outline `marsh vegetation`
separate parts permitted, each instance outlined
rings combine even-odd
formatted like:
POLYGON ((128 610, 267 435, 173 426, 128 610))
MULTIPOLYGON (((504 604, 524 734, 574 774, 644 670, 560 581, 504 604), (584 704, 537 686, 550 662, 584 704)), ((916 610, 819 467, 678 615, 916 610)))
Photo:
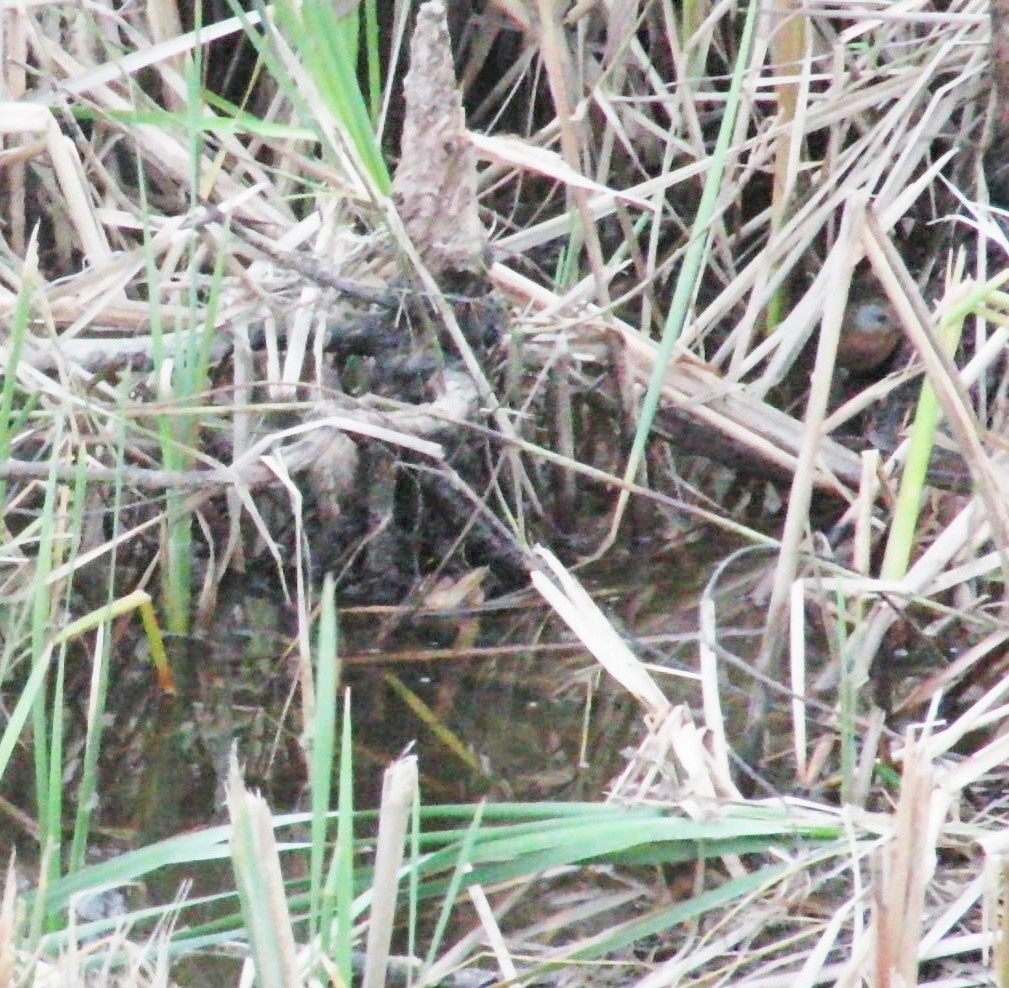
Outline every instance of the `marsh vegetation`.
POLYGON ((3 847, 14 851, 0 914, 0 983, 47 984, 308 984, 741 985, 1007 983, 1004 844, 1009 553, 1006 403, 1008 62, 980 2, 707 4, 277 0, 269 5, 24 5, 4 11, 0 259, 0 660, 3 847))

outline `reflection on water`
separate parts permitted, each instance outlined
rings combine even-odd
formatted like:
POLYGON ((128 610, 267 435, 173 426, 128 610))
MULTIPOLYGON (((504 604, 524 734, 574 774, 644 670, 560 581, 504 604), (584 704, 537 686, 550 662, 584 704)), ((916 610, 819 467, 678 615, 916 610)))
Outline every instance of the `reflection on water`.
MULTIPOLYGON (((384 767, 412 743, 418 753, 427 801, 467 801, 486 794, 496 799, 599 799, 640 732, 639 710, 531 590, 469 609, 396 615, 393 608, 346 608, 339 619, 345 683, 352 689, 359 806, 375 805, 384 767), (375 652, 376 629, 396 627, 375 652), (459 648, 459 627, 465 624, 470 638, 459 648), (393 689, 385 673, 394 673, 401 688, 393 689)), ((179 693, 173 697, 160 694, 146 658, 146 644, 138 627, 124 624, 116 639, 101 768, 101 803, 95 818, 101 826, 130 830, 141 843, 221 819, 222 781, 232 744, 237 745, 249 785, 261 789, 277 812, 297 807, 305 786, 294 640, 294 618, 275 595, 233 579, 222 586, 217 609, 199 634, 167 642, 179 693)), ((614 552, 606 566, 579 576, 603 611, 642 659, 654 666, 661 686, 672 700, 696 705, 694 680, 664 673, 696 671, 697 599, 712 566, 726 555, 725 544, 683 547, 667 558, 614 552)), ((758 567, 726 577, 719 591, 720 633, 725 648, 747 658, 764 614, 750 594, 765 560, 758 567)), ((83 662, 68 682, 71 728, 83 729, 90 678, 83 662)), ((5 782, 22 793, 23 776, 12 769, 5 782)), ((749 687, 728 674, 727 696, 749 687)), ((68 791, 73 792, 75 765, 67 773, 68 791)))
MULTIPOLYGON (((383 770, 410 744, 419 755, 425 803, 467 802, 486 795, 495 800, 598 800, 642 736, 641 711, 531 590, 471 608, 404 615, 375 652, 376 629, 391 626, 392 608, 345 609, 339 619, 345 684, 352 688, 358 807, 377 806, 383 770)), ((232 583, 223 587, 217 611, 198 634, 168 642, 179 692, 173 697, 159 694, 138 629, 124 628, 117 636, 102 762, 96 841, 106 826, 128 832, 135 847, 222 819, 221 781, 228 754, 236 743, 250 785, 262 789, 276 813, 299 807, 305 785, 292 618, 274 596, 232 583)), ((725 556, 724 544, 681 549, 675 557, 646 559, 629 554, 579 578, 638 655, 649 664, 668 697, 697 709, 700 703, 695 679, 674 673, 696 673, 698 598, 713 564, 725 556)), ((749 652, 764 615, 751 596, 761 565, 727 577, 719 590, 720 634, 724 646, 743 656, 749 652)), ((171 900, 183 879, 192 879, 194 896, 231 885, 229 867, 216 863, 192 873, 169 869, 150 877, 147 890, 153 902, 171 900)), ((72 724, 83 725, 88 683, 84 670, 69 685, 72 724)), ((745 695, 746 682, 729 673, 725 693, 745 695)), ((234 970, 229 961, 219 983, 234 983, 234 970)), ((194 983, 209 983, 210 972, 201 966, 194 983)), ((66 777, 70 795, 77 780, 72 766, 66 777)))

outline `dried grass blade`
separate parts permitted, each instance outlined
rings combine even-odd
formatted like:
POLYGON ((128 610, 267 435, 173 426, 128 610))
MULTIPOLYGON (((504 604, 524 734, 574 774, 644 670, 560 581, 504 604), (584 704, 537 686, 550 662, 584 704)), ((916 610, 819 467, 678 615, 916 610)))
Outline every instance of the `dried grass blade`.
POLYGON ((302 982, 298 972, 297 952, 270 811, 262 797, 247 791, 241 776, 236 755, 232 752, 228 783, 226 787, 228 811, 232 826, 230 841, 233 865, 251 951, 255 960, 259 984, 273 988, 301 988, 302 982))
POLYGON ((872 930, 875 947, 875 970, 880 980, 875 983, 912 986, 918 983, 918 968, 926 885, 935 868, 936 854, 933 809, 934 783, 931 762, 924 742, 909 743, 904 764, 900 797, 894 819, 894 838, 881 852, 882 860, 874 890, 875 906, 872 930))
MULTIPOLYGON (((867 197, 864 192, 853 197, 843 216, 839 240, 826 264, 833 270, 839 290, 824 311, 806 413, 803 441, 788 499, 787 511, 767 616, 755 668, 762 677, 774 677, 784 647, 786 618, 790 591, 797 571, 800 543, 807 530, 814 466, 818 454, 830 391, 841 324, 854 260, 856 243, 864 220, 867 197)), ((768 698, 766 688, 759 679, 755 683, 749 711, 750 748, 758 746, 768 698)))
POLYGON ((384 774, 372 892, 369 928, 362 988, 381 988, 385 986, 399 880, 399 871, 403 860, 405 835, 418 789, 417 756, 409 755, 399 759, 388 768, 384 774))
POLYGON ((603 667, 642 704, 651 715, 661 719, 670 709, 670 703, 644 666, 631 651, 588 594, 550 551, 542 546, 537 546, 534 551, 545 564, 553 580, 539 570, 532 570, 531 579, 536 588, 603 667))

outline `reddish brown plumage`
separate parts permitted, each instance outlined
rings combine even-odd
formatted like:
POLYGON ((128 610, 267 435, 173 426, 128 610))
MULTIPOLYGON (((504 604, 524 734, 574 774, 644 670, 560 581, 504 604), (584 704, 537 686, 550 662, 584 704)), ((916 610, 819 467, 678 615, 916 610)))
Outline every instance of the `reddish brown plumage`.
POLYGON ((889 303, 880 295, 872 294, 862 298, 853 297, 849 302, 846 312, 837 353, 838 364, 855 374, 866 374, 878 369, 894 352, 900 340, 901 332, 899 320, 889 303))

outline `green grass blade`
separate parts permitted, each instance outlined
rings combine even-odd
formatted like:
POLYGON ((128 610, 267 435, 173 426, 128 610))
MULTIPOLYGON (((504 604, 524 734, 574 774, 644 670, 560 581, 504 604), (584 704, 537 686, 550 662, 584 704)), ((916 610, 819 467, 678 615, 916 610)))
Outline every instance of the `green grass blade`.
MULTIPOLYGON (((0 463, 9 459, 11 448, 11 439, 15 425, 14 400, 17 393, 17 371, 31 312, 32 297, 34 286, 34 276, 28 273, 28 262, 23 266, 22 283, 14 304, 7 342, 7 351, 2 383, 0 387, 0 463)), ((0 477, 0 503, 6 504, 6 477, 0 477)))
POLYGON ((484 811, 484 803, 479 803, 475 808, 471 824, 467 828, 459 845, 452 876, 446 890, 441 909, 432 937, 425 963, 425 968, 433 965, 446 930, 450 916, 460 890, 470 871, 474 848, 478 838, 484 811))
POLYGON ((336 870, 336 915, 334 939, 331 955, 336 962, 338 970, 347 984, 351 983, 352 967, 354 884, 354 811, 352 737, 350 694, 348 689, 345 694, 341 740, 339 798, 337 817, 336 870))
MULTIPOLYGON (((643 403, 624 478, 628 484, 636 478, 657 410, 662 388, 675 343, 679 337, 694 293, 710 238, 714 214, 739 109, 759 5, 755 0, 749 0, 745 23, 740 34, 732 77, 701 197, 691 229, 690 240, 683 259, 649 384, 643 403)), ((622 490, 619 497, 618 518, 622 512, 629 496, 626 490, 622 490)))
MULTIPOLYGON (((323 584, 317 648, 314 721, 312 726, 309 779, 312 818, 310 866, 311 912, 315 924, 322 922, 323 876, 328 818, 335 759, 336 735, 336 715, 340 669, 338 658, 338 633, 336 613, 335 585, 332 574, 327 574, 323 584)), ((322 927, 315 925, 312 935, 318 935, 322 927)))

